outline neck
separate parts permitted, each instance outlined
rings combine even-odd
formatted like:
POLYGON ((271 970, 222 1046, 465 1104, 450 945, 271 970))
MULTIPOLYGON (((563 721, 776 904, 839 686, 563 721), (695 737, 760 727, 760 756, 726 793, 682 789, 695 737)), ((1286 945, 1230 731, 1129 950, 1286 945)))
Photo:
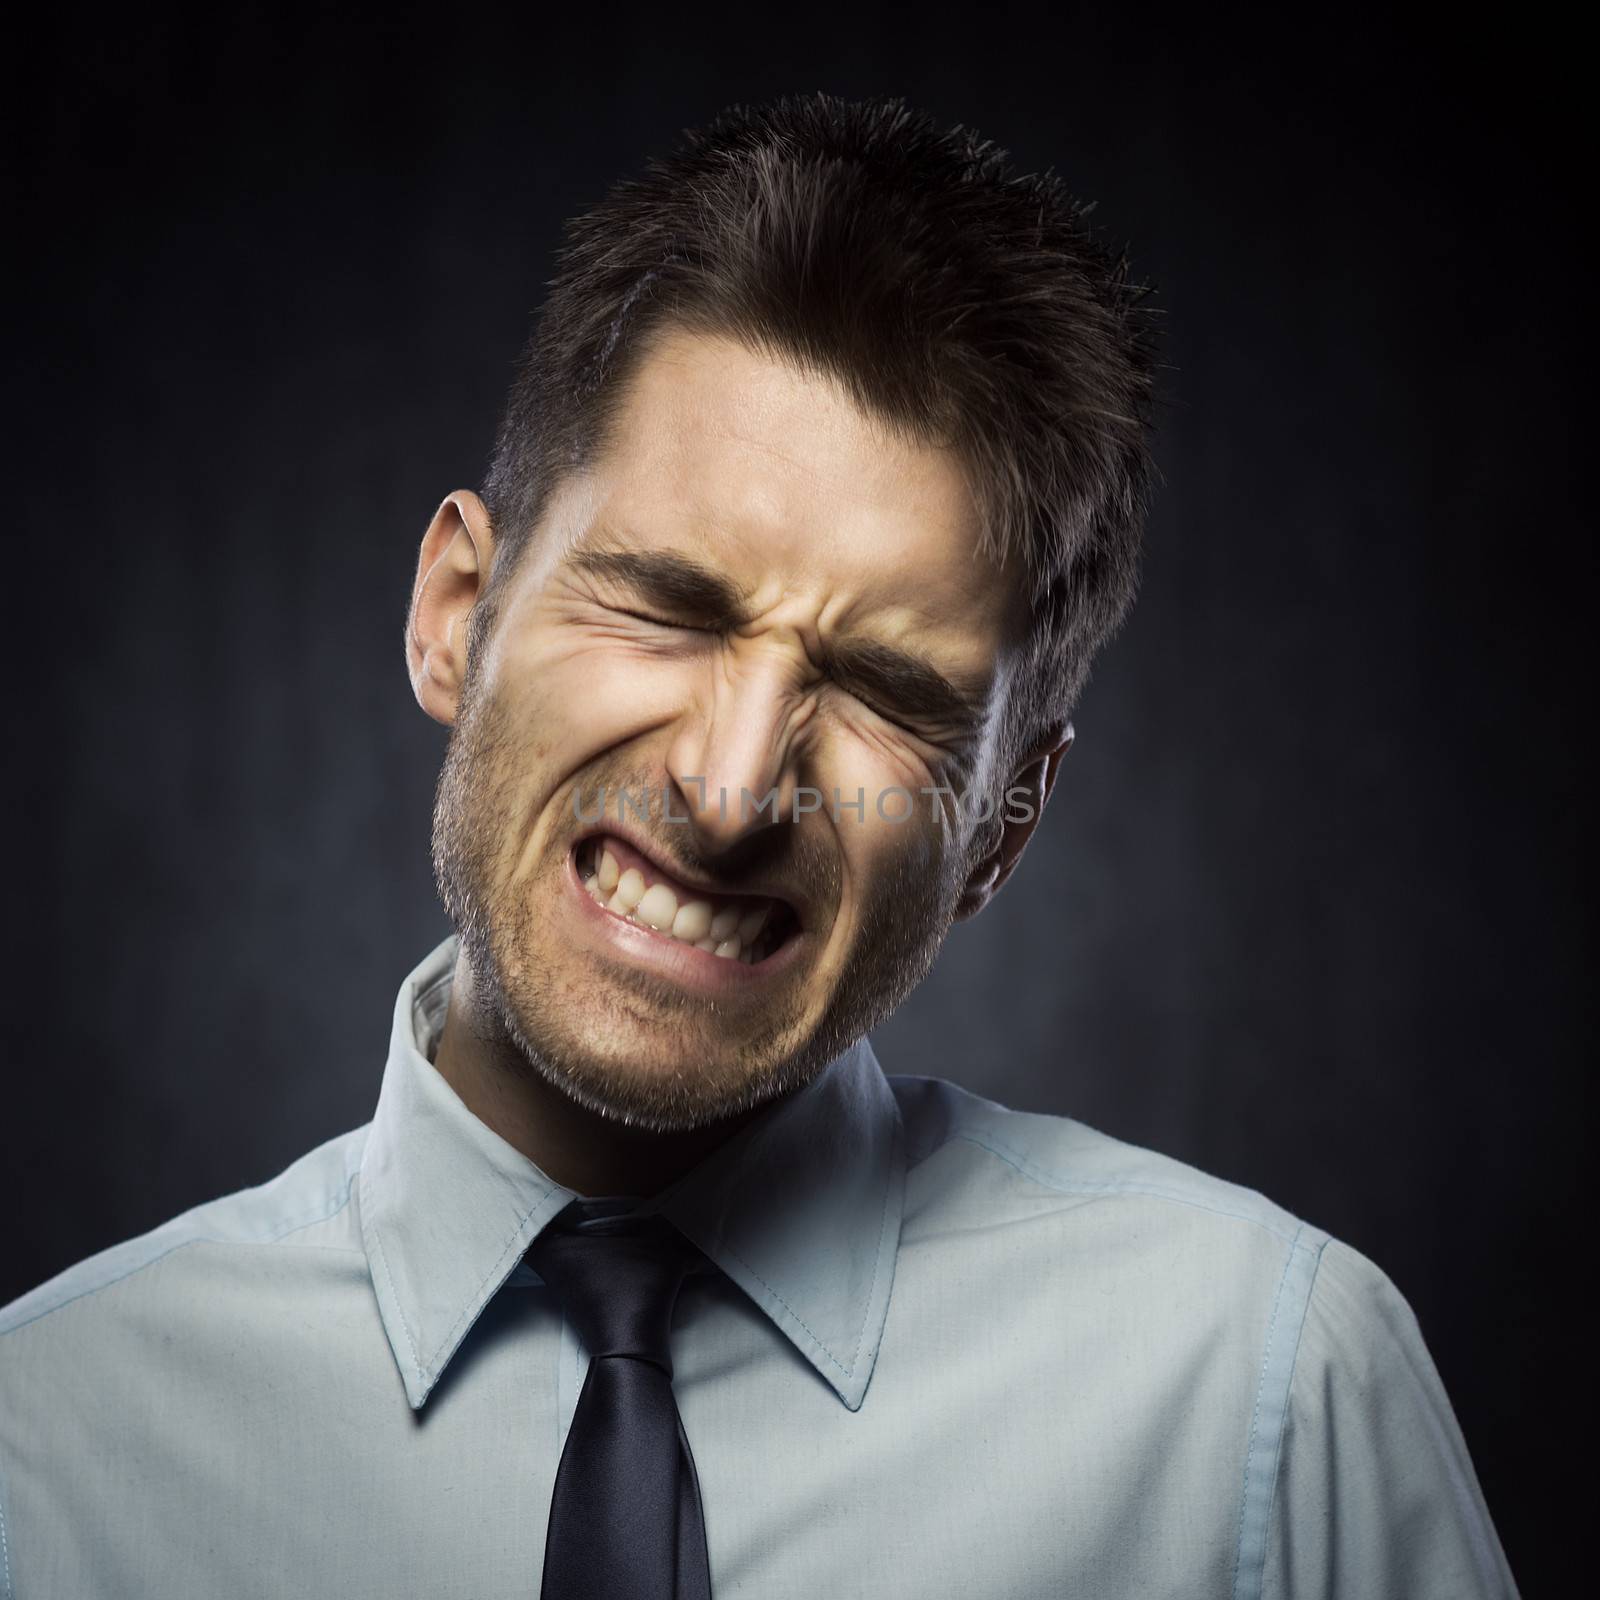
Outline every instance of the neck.
POLYGON ((670 1185, 768 1107, 759 1106, 704 1128, 662 1133, 622 1124, 579 1105, 544 1077, 480 1010, 465 953, 458 956, 448 1009, 435 1055, 435 1067, 472 1114, 559 1184, 582 1196, 621 1194, 649 1197, 670 1185))

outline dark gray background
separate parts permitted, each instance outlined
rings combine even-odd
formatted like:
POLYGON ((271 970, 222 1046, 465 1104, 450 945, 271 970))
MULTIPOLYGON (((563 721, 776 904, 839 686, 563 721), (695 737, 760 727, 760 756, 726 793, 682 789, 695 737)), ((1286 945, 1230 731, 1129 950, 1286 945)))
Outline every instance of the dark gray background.
POLYGON ((1558 45, 1339 12, 1337 22, 1186 10, 873 12, 667 16, 595 8, 507 31, 448 7, 420 20, 291 21, 281 11, 62 18, 27 57, 9 102, 22 385, 13 413, 7 631, 10 1030, 0 1151, 1 1299, 196 1202, 256 1181, 371 1114, 398 980, 445 931, 426 863, 431 793, 444 738, 409 699, 400 630, 420 533, 444 491, 479 482, 499 402, 566 214, 725 102, 799 89, 898 93, 1064 174, 1159 286, 1170 326, 1163 470, 1142 601, 1091 683, 1051 811, 1017 878, 876 1041, 887 1070, 936 1073, 1018 1106, 1068 1114, 1260 1189, 1375 1258, 1410 1297, 1452 1395, 1515 1569, 1530 1592, 1558 1566, 1560 1481, 1534 1418, 1566 1408, 1567 1247, 1556 1231, 1576 1197, 1587 998, 1576 769, 1582 629, 1593 586, 1569 436, 1579 380, 1571 326, 1588 287, 1576 257, 1558 45))

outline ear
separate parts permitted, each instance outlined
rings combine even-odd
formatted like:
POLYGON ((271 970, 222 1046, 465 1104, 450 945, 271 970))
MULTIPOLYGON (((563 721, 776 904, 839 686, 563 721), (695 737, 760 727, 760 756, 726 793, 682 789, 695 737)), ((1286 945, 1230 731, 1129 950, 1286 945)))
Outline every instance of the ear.
POLYGON ((1012 872, 1041 817, 1062 759, 1075 741, 1074 729, 1068 720, 1035 746, 1019 765, 1006 789, 993 824, 994 842, 977 863, 957 905, 955 916, 959 921, 977 914, 990 901, 1012 872))
POLYGON ((464 490, 451 493, 439 508, 423 537, 406 626, 407 668, 415 696, 424 711, 441 723, 450 724, 455 720, 466 669, 467 621, 486 584, 493 552, 493 535, 486 509, 477 494, 464 490))

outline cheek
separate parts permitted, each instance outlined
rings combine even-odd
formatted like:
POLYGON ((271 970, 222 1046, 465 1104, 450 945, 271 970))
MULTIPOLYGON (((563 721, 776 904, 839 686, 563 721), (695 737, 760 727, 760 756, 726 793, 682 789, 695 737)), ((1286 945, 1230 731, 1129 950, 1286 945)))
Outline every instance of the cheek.
POLYGON ((942 823, 938 798, 921 791, 938 781, 920 759, 878 739, 831 739, 826 757, 817 761, 818 784, 827 796, 830 820, 844 868, 846 895, 855 902, 858 917, 880 897, 916 901, 936 891, 936 884, 948 870, 959 837, 948 815, 942 823), (835 787, 841 793, 836 819, 832 802, 835 787))
POLYGON ((687 690, 684 663, 664 660, 614 637, 564 631, 560 633, 531 633, 501 655, 498 686, 509 715, 531 758, 555 780, 580 768, 599 754, 676 716, 687 690))
POLYGON ((925 813, 897 826, 877 820, 869 809, 868 823, 859 827, 847 822, 839 831, 845 866, 848 925, 837 947, 836 966, 881 974, 892 970, 939 933, 941 909, 948 901, 952 881, 951 862, 925 813))

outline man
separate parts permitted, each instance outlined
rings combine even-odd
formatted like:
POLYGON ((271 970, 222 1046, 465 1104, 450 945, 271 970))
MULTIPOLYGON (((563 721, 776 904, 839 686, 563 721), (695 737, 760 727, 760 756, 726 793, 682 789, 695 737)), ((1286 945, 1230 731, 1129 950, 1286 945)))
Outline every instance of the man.
POLYGON ((1448 1402, 1406 1302, 1370 1261, 1261 1197, 1063 1119, 1008 1111, 933 1076, 884 1076, 864 1038, 926 974, 952 922, 978 913, 1017 867, 1055 780, 1090 659, 1129 604, 1149 483, 1154 344, 1146 298, 1053 179, 1017 177, 1000 151, 891 104, 815 97, 729 113, 578 222, 514 390, 484 492, 449 494, 424 536, 404 642, 417 701, 452 730, 435 812, 435 871, 455 932, 403 982, 375 1118, 281 1173, 79 1265, 0 1313, 0 1591, 9 1596, 976 1596, 1505 1596, 1515 1591, 1448 1402))

